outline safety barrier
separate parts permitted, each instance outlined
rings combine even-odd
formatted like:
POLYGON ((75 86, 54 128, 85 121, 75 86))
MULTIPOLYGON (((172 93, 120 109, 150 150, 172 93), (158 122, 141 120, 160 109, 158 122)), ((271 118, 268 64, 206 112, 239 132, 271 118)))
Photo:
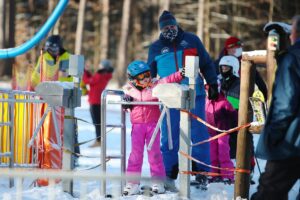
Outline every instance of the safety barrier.
MULTIPOLYGON (((102 165, 100 167, 102 173, 106 173, 106 163, 108 159, 121 159, 121 164, 120 168, 121 174, 125 174, 126 166, 126 126, 125 111, 121 107, 120 110, 121 120, 120 124, 107 124, 107 119, 106 115, 107 109, 107 104, 123 105, 127 104, 128 105, 162 105, 162 102, 135 102, 113 101, 107 101, 108 96, 120 96, 120 101, 124 94, 124 92, 119 90, 106 90, 102 92, 101 101, 101 161, 102 165), (106 135, 107 133, 106 128, 121 128, 121 134, 120 155, 107 155, 106 135)), ((100 194, 106 196, 106 181, 104 178, 101 182, 100 194)), ((159 126, 158 125, 153 134, 153 136, 148 147, 151 149, 154 139, 158 130, 159 126)), ((122 180, 120 190, 122 193, 124 182, 122 180)), ((161 115, 158 124, 159 125, 162 120, 164 115, 161 115)))
MULTIPOLYGON (((61 196, 58 196, 57 191, 64 191, 61 189, 57 189, 58 187, 62 188, 62 184, 55 184, 56 180, 69 181, 76 181, 80 182, 79 189, 80 190, 79 197, 80 199, 84 199, 88 198, 88 188, 89 184, 86 183, 89 181, 93 182, 98 181, 109 180, 113 183, 118 184, 122 181, 129 180, 138 180, 142 181, 146 183, 150 183, 151 179, 148 177, 128 176, 122 175, 114 175, 97 173, 89 171, 75 171, 53 170, 41 170, 37 169, 33 170, 25 169, 3 169, 0 174, 0 178, 11 178, 16 179, 16 190, 15 194, 11 194, 10 199, 22 199, 23 191, 23 180, 29 180, 42 178, 45 179, 49 179, 49 183, 47 196, 49 200, 61 199, 61 196), (15 197, 11 195, 15 195, 15 197)), ((119 190, 115 190, 115 187, 112 188, 112 193, 105 197, 110 197, 116 199, 121 195, 119 190)), ((6 194, 6 198, 7 196, 10 194, 6 194)))
MULTIPOLYGON (((40 100, 38 96, 34 92, 0 89, 0 167, 38 167, 38 161, 37 157, 39 152, 42 149, 37 141, 33 147, 28 147, 27 145, 41 117, 40 114, 40 108, 44 101, 40 100)), ((38 136, 35 140, 36 141, 40 140, 38 136)))

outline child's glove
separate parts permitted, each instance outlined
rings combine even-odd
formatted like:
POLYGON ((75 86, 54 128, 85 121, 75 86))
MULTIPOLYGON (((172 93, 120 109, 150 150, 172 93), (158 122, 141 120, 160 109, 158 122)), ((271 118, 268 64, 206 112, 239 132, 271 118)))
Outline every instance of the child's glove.
POLYGON ((219 94, 218 91, 218 85, 216 84, 211 84, 210 86, 209 84, 208 93, 208 99, 211 100, 215 100, 217 99, 219 94))
MULTIPOLYGON (((130 102, 132 102, 133 101, 133 97, 129 96, 130 95, 126 95, 124 96, 123 97, 123 101, 130 102)), ((123 109, 132 109, 133 105, 124 104, 122 105, 123 109)))
POLYGON ((184 65, 180 72, 180 75, 181 73, 182 78, 185 78, 185 67, 184 65))

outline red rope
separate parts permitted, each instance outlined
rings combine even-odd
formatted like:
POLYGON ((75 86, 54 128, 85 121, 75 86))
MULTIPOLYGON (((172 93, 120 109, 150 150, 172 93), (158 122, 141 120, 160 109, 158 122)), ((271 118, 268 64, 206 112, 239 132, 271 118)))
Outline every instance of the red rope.
POLYGON ((206 164, 207 163, 202 162, 187 154, 181 151, 180 150, 180 154, 181 154, 187 158, 195 162, 208 167, 215 169, 229 171, 238 172, 250 174, 251 171, 247 169, 233 168, 222 168, 206 164))
POLYGON ((227 130, 221 130, 209 124, 199 117, 192 113, 186 110, 181 109, 180 111, 187 113, 193 118, 195 119, 206 126, 218 132, 221 132, 221 134, 219 134, 206 140, 202 141, 199 142, 191 145, 191 146, 195 146, 208 142, 212 141, 229 134, 237 131, 241 129, 246 128, 251 126, 251 123, 246 123, 248 124, 243 125, 227 130))

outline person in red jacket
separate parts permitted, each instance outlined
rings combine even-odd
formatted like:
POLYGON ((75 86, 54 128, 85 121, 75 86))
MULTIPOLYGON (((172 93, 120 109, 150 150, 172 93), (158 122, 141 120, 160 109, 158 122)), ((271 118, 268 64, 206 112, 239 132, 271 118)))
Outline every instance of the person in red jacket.
POLYGON ((101 94, 106 87, 109 81, 111 80, 113 71, 114 70, 109 60, 104 60, 99 63, 99 67, 97 72, 95 74, 91 74, 88 70, 85 69, 83 76, 83 81, 85 84, 89 86, 88 99, 90 106, 90 111, 93 122, 95 126, 97 140, 89 147, 97 147, 101 145, 101 137, 100 139, 101 133, 101 127, 100 125, 101 121, 100 117, 101 105, 101 94))

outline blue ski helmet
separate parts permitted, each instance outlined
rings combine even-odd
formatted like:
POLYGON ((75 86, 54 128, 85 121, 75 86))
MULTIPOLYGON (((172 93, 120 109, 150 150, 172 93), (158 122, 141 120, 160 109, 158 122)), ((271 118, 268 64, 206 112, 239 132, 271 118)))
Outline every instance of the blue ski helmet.
POLYGON ((134 77, 147 71, 150 71, 150 68, 148 64, 144 62, 139 60, 136 60, 132 62, 128 65, 127 69, 127 73, 129 77, 130 78, 134 78, 134 77))

